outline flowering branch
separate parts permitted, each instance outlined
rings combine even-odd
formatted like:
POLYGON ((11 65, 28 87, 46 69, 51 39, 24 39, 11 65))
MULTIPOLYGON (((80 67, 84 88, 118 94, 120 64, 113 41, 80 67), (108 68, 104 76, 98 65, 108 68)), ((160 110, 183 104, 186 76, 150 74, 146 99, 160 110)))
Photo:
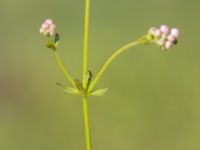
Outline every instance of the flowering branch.
POLYGON ((47 19, 41 26, 39 32, 47 37, 48 41, 46 47, 53 50, 54 54, 59 65, 64 74, 73 86, 74 87, 68 87, 60 83, 56 84, 62 88, 68 93, 78 95, 83 98, 83 111, 85 127, 86 141, 86 150, 92 150, 91 136, 90 131, 89 115, 88 108, 88 96, 101 96, 106 93, 108 89, 93 90, 96 85, 105 72, 114 60, 121 54, 127 50, 135 46, 140 45, 145 45, 153 43, 165 50, 169 50, 175 45, 177 44, 179 35, 180 33, 178 29, 174 28, 170 29, 167 25, 162 25, 158 28, 154 27, 150 28, 148 32, 143 36, 137 40, 126 45, 122 47, 113 53, 104 64, 98 73, 94 80, 92 80, 93 76, 92 72, 88 68, 88 50, 89 24, 90 4, 90 0, 86 0, 85 11, 85 15, 84 38, 83 61, 83 77, 82 81, 78 79, 73 78, 69 73, 62 62, 58 54, 57 49, 60 41, 58 32, 56 34, 56 26, 51 19, 47 19))
POLYGON ((73 79, 67 70, 64 66, 64 65, 61 60, 59 55, 58 54, 57 49, 59 42, 59 35, 60 34, 56 33, 56 26, 53 22, 52 19, 46 19, 44 23, 42 24, 40 29, 39 32, 44 35, 47 36, 48 40, 47 45, 46 43, 47 48, 49 48, 53 50, 55 57, 61 69, 66 77, 71 83, 74 87, 76 87, 75 83, 73 79))
POLYGON ((176 28, 174 28, 170 30, 168 26, 164 25, 163 25, 159 28, 154 28, 156 27, 151 28, 147 34, 141 38, 134 42, 128 44, 122 47, 112 54, 103 66, 92 83, 91 84, 89 88, 89 92, 92 90, 99 81, 102 76, 107 69, 114 60, 123 52, 129 49, 130 48, 140 44, 146 44, 155 43, 161 47, 166 50, 169 50, 173 45, 177 44, 177 40, 179 36, 180 33, 178 29, 176 28))

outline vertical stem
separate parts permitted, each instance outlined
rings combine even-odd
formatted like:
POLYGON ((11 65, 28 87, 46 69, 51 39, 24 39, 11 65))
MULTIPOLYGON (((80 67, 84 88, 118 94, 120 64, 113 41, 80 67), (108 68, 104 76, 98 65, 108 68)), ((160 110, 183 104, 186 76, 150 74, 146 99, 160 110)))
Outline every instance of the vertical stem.
MULTIPOLYGON (((83 88, 85 89, 87 85, 87 79, 88 63, 88 46, 89 24, 90 7, 90 0, 86 0, 85 9, 85 16, 84 33, 84 41, 83 58, 83 88)), ((83 109, 84 117, 85 127, 86 143, 86 150, 92 150, 91 146, 91 142, 90 127, 89 119, 88 104, 88 100, 87 96, 84 96, 83 99, 83 109)))
POLYGON ((84 48, 83 52, 84 50, 83 54, 84 52, 83 57, 83 84, 84 88, 86 87, 87 83, 87 78, 88 62, 88 43, 89 27, 89 22, 90 6, 90 0, 86 0, 85 11, 85 18, 84 33, 84 48))
POLYGON ((92 150, 91 140, 90 127, 89 119, 88 104, 88 98, 87 97, 83 97, 83 110, 84 116, 85 128, 86 142, 86 150, 92 150))

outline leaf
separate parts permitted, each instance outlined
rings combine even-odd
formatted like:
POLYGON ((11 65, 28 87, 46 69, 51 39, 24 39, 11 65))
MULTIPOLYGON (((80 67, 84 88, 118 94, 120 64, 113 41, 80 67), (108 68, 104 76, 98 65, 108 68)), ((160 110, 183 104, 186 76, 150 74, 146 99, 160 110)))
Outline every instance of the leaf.
POLYGON ((69 87, 67 87, 63 90, 66 90, 64 91, 70 94, 80 95, 80 93, 77 89, 69 87))
POLYGON ((76 79, 74 80, 77 88, 80 92, 82 94, 86 93, 85 92, 85 91, 81 82, 79 79, 76 79))
POLYGON ((60 37, 58 33, 56 33, 55 36, 54 41, 55 47, 57 47, 60 41, 60 37))
POLYGON ((108 88, 103 88, 105 89, 100 89, 92 92, 88 95, 91 96, 103 96, 105 93, 106 95, 106 93, 108 90, 108 88))
POLYGON ((56 48, 54 43, 52 41, 48 41, 46 45, 47 48, 54 49, 56 48))
POLYGON ((87 92, 92 80, 93 75, 91 71, 89 70, 87 74, 87 84, 85 92, 86 91, 87 92))
POLYGON ((62 84, 57 82, 56 84, 60 87, 66 92, 70 94, 80 95, 80 93, 77 89, 70 87, 68 87, 62 84))

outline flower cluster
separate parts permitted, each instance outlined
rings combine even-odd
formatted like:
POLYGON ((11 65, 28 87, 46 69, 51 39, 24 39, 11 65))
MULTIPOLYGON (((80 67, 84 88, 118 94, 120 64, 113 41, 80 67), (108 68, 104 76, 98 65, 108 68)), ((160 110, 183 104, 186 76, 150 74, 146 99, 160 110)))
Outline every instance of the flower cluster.
POLYGON ((56 26, 51 19, 46 19, 44 23, 42 24, 40 29, 39 32, 44 35, 47 36, 52 36, 56 34, 56 26))
POLYGON ((172 48, 176 43, 177 45, 177 41, 180 33, 179 29, 175 28, 170 29, 167 25, 162 25, 158 28, 156 28, 154 27, 149 30, 149 33, 155 37, 155 42, 164 49, 168 50, 168 49, 172 48))

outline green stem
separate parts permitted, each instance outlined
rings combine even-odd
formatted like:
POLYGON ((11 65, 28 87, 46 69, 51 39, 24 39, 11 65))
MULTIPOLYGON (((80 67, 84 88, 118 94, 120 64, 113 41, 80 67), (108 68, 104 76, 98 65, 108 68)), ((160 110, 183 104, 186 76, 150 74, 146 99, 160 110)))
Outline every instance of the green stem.
MULTIPOLYGON (((83 58, 83 88, 85 89, 87 85, 87 79, 88 63, 88 51, 89 35, 89 24, 90 8, 90 0, 86 0, 85 9, 85 17, 84 34, 84 41, 83 58)), ((86 150, 92 150, 91 143, 90 126, 89 120, 88 105, 88 100, 87 96, 84 96, 83 99, 83 109, 84 117, 85 127, 86 143, 86 150)))
POLYGON ((91 140, 90 127, 89 117, 88 106, 88 98, 87 97, 83 97, 83 112, 84 116, 85 128, 86 142, 86 150, 92 150, 91 140))
POLYGON ((54 51, 54 54, 59 65, 59 66, 68 80, 69 80, 74 87, 76 87, 75 83, 73 79, 64 66, 64 64, 62 62, 56 49, 52 51, 54 51))
POLYGON ((140 43, 139 40, 134 42, 133 42, 126 45, 117 50, 116 52, 112 54, 103 66, 99 72, 94 80, 91 84, 88 91, 90 92, 95 86, 98 82, 102 76, 103 74, 109 66, 117 57, 118 56, 123 52, 128 49, 139 44, 140 43))
POLYGON ((90 8, 90 0, 86 0, 85 11, 85 18, 84 33, 84 47, 83 54, 84 52, 83 57, 83 83, 84 89, 87 85, 87 79, 88 63, 88 46, 89 38, 88 40, 89 34, 89 24, 90 8))

